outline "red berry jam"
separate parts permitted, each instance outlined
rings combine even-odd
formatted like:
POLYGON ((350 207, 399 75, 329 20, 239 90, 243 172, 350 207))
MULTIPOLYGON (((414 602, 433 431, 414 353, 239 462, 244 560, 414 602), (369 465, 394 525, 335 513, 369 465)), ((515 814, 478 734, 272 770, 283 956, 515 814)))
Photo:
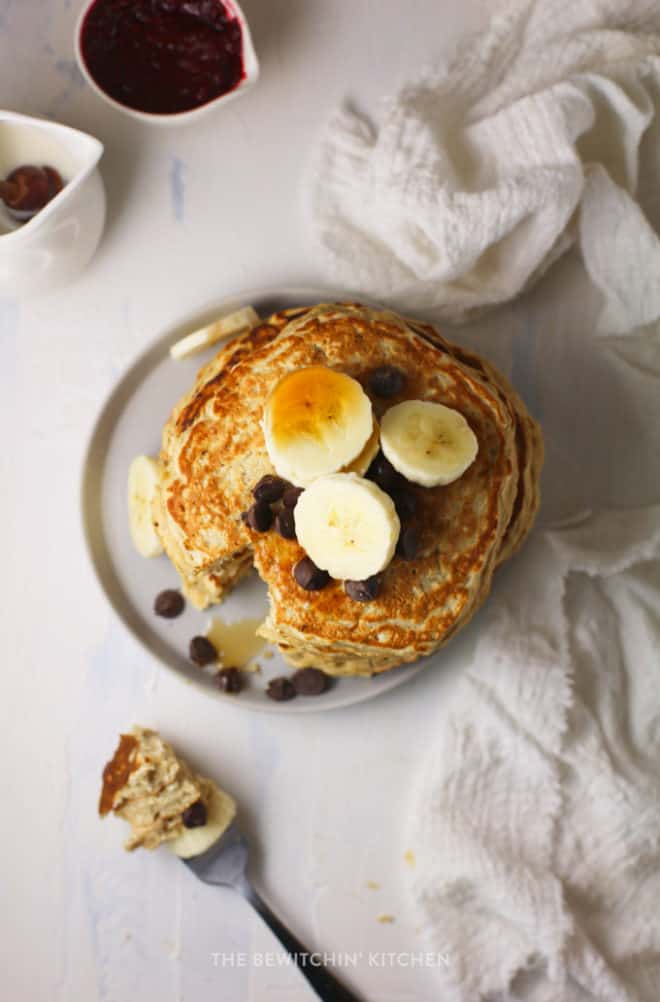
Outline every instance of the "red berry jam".
POLYGON ((100 88, 119 103, 136 110, 163 115, 185 112, 205 104, 237 87, 244 77, 241 25, 237 19, 220 0, 96 0, 85 17, 81 33, 81 50, 87 69, 100 88))

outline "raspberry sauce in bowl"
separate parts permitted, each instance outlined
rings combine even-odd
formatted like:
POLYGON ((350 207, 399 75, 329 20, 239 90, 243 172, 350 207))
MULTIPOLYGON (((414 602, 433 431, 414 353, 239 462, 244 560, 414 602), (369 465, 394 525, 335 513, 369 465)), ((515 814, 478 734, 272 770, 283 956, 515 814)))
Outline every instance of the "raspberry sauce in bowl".
POLYGON ((246 84, 256 81, 258 67, 245 18, 233 0, 94 0, 81 15, 76 37, 79 62, 86 77, 100 93, 114 104, 141 118, 160 120, 187 118, 219 100, 235 96, 246 84))

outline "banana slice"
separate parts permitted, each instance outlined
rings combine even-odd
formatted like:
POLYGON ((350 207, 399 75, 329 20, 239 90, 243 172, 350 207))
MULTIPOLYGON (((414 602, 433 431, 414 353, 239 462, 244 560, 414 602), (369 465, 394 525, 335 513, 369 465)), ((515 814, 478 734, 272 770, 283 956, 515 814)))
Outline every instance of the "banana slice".
POLYGON ((207 820, 205 825, 194 828, 186 829, 183 834, 167 843, 169 848, 178 856, 185 859, 201 854, 211 847, 224 833, 234 819, 236 812, 236 804, 234 799, 214 785, 207 804, 207 820))
POLYGON ((198 330, 177 341, 170 349, 170 354, 173 359, 180 360, 191 357, 219 341, 252 328, 260 323, 260 319, 253 307, 247 306, 223 317, 213 323, 198 330))
POLYGON ((384 569, 392 559, 400 532, 400 523, 392 499, 374 483, 351 473, 337 473, 318 478, 301 495, 294 510, 296 533, 299 542, 316 565, 337 579, 361 581, 384 569))
POLYGON ((403 402, 389 409, 381 419, 381 445, 383 453, 395 469, 410 481, 428 487, 448 484, 459 478, 473 462, 478 452, 478 441, 464 416, 459 412, 440 404, 427 401, 414 400, 403 402))
POLYGON ((353 461, 339 472, 353 472, 360 476, 364 476, 380 448, 380 430, 377 422, 374 418, 372 435, 368 440, 361 452, 353 461))
POLYGON ((323 366, 313 366, 292 372, 281 379, 271 393, 265 406, 263 426, 268 454, 278 474, 299 487, 306 487, 319 477, 341 470, 358 457, 373 433, 374 426, 371 403, 360 384, 349 376, 323 366))
POLYGON ((155 459, 142 454, 133 459, 129 468, 128 481, 128 496, 129 526, 133 542, 137 551, 144 557, 156 557, 164 552, 155 528, 152 513, 152 502, 160 480, 160 463, 155 459))

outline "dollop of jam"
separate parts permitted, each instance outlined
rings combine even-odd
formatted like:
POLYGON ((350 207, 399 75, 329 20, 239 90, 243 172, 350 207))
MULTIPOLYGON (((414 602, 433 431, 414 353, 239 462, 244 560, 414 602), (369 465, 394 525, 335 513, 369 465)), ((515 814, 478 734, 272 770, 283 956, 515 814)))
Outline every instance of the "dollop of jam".
POLYGON ((82 25, 81 50, 88 71, 100 87, 117 102, 133 109, 154 114, 173 114, 187 111, 205 104, 237 87, 244 77, 242 34, 240 23, 219 0, 95 0, 82 25))
POLYGON ((13 170, 4 181, 0 181, 0 197, 12 212, 24 214, 26 219, 40 211, 62 190, 64 183, 58 171, 49 166, 38 167, 31 165, 23 165, 13 170))

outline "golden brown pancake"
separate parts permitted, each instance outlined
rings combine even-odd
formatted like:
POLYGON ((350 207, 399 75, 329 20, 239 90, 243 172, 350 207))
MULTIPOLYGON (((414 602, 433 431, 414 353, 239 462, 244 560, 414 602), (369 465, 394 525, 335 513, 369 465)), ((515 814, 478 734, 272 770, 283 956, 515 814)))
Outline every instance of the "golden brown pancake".
POLYGON ((222 349, 201 371, 193 389, 178 404, 164 430, 162 453, 163 475, 155 516, 163 546, 181 575, 185 592, 199 608, 220 600, 253 564, 268 586, 272 608, 261 633, 279 645, 287 661, 298 667, 312 665, 332 674, 373 674, 431 653, 464 625, 488 594, 495 566, 519 546, 531 525, 537 509, 542 447, 540 431, 511 387, 491 365, 444 340, 433 328, 386 311, 355 304, 325 304, 280 313, 222 349), (384 572, 381 593, 368 604, 352 600, 337 580, 318 593, 303 590, 293 577, 293 567, 304 554, 297 542, 284 539, 275 532, 257 533, 246 526, 239 516, 252 503, 251 490, 263 475, 275 472, 267 455, 261 421, 268 393, 285 374, 312 365, 330 366, 357 378, 371 396, 375 417, 403 399, 427 399, 455 408, 466 417, 480 444, 476 460, 460 479, 449 485, 433 488, 415 487, 420 550, 415 560, 394 559, 384 572), (369 373, 387 363, 404 370, 407 380, 401 395, 383 401, 369 392, 369 373))

